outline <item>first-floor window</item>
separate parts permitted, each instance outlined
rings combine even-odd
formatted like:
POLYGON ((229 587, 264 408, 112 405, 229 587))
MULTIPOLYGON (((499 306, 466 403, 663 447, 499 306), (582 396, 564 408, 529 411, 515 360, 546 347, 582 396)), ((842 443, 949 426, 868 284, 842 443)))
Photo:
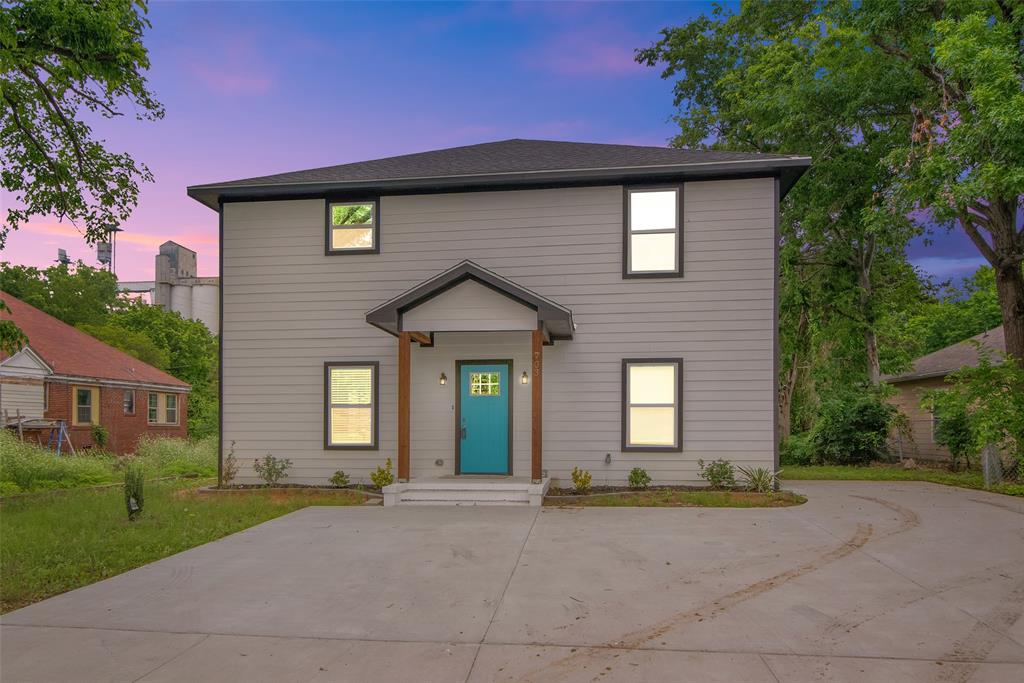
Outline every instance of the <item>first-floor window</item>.
POLYGON ((99 420, 99 387, 73 387, 74 403, 73 425, 87 425, 98 424, 99 420))
POLYGON ((127 415, 134 415, 135 411, 135 395, 134 390, 125 390, 123 393, 123 412, 127 415))
POLYGON ((149 392, 148 397, 148 413, 147 417, 150 424, 174 425, 178 424, 178 395, 170 393, 149 392))
POLYGON ((623 363, 623 451, 681 451, 681 383, 682 359, 625 359, 623 363))
POLYGON ((375 362, 330 362, 325 364, 325 448, 377 449, 378 386, 377 382, 379 364, 375 362))

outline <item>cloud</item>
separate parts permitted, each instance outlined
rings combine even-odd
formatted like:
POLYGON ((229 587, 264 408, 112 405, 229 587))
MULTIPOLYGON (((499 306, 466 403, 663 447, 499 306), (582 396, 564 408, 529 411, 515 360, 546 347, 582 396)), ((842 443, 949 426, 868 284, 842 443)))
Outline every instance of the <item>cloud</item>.
POLYGON ((627 77, 647 73, 647 68, 637 63, 634 57, 634 49, 640 42, 622 31, 620 27, 603 24, 596 24, 587 27, 577 26, 554 35, 538 46, 531 49, 522 56, 523 63, 532 68, 549 72, 559 76, 580 77, 627 77))
POLYGON ((218 94, 229 95, 261 95, 270 91, 277 84, 276 71, 260 49, 267 41, 256 30, 242 33, 236 33, 208 43, 211 48, 201 61, 194 59, 186 61, 186 69, 191 75, 208 89, 218 94))
POLYGON ((970 257, 952 257, 930 256, 911 259, 912 265, 934 276, 940 280, 963 277, 972 274, 980 267, 988 263, 982 256, 970 257))

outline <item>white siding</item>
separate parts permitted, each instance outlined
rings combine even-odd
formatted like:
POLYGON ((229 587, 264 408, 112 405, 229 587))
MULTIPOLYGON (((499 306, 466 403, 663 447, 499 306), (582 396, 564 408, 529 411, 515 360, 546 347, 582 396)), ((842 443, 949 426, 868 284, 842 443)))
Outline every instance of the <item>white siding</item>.
POLYGON ((0 378, 0 416, 5 412, 12 418, 19 414, 24 417, 33 418, 42 418, 44 413, 44 385, 41 379, 35 384, 27 384, 25 379, 18 383, 5 382, 0 378))
MULTIPOLYGON (((684 194, 684 278, 622 279, 622 187, 607 187, 382 197, 381 202, 381 254, 324 256, 323 200, 229 203, 224 205, 224 443, 236 442, 236 454, 243 466, 267 452, 293 460, 290 481, 322 482, 338 468, 365 479, 368 470, 396 454, 396 339, 365 323, 365 312, 467 258, 573 310, 578 327, 575 340, 545 347, 544 466, 553 477, 565 478, 575 464, 591 469, 596 482, 623 482, 632 466, 646 467, 656 482, 695 482, 697 459, 727 458, 737 464, 770 465, 773 457, 774 195, 773 179, 687 183, 684 194), (621 358, 683 357, 683 453, 620 453, 621 358), (330 360, 379 360, 380 364, 380 451, 323 451, 323 362, 330 360)), ((447 390, 454 391, 455 358, 512 358, 518 373, 527 367, 529 336, 521 333, 486 341, 479 335, 440 335, 435 349, 413 349, 412 476, 451 472, 454 454, 454 417, 447 401, 419 400, 437 393, 439 366, 449 366, 447 390), (435 457, 446 460, 443 469, 433 466, 435 457)), ((529 456, 529 392, 518 386, 515 396, 515 472, 525 474, 529 456)))

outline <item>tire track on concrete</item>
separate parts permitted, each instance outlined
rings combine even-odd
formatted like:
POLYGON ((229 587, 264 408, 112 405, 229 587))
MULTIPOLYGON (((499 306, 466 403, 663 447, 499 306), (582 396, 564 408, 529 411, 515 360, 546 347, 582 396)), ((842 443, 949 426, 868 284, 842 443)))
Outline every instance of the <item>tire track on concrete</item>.
MULTIPOLYGON (((652 626, 628 633, 618 640, 604 643, 598 650, 581 649, 561 659, 549 663, 519 679, 524 683, 556 681, 570 675, 584 662, 599 663, 595 660, 614 658, 620 656, 613 651, 638 649, 650 642, 685 624, 717 617, 738 605, 787 583, 792 580, 822 568, 848 556, 860 549, 874 536, 874 526, 869 523, 858 523, 855 531, 851 537, 840 545, 805 563, 739 589, 701 605, 694 609, 678 613, 652 626)), ((868 496, 857 495, 852 497, 870 501, 896 512, 899 516, 899 524, 874 538, 880 539, 906 532, 920 524, 920 518, 914 511, 890 501, 868 496)))
POLYGON ((953 661, 970 660, 969 662, 942 671, 936 679, 937 683, 966 683, 999 642, 1007 637, 1003 634, 1010 630, 1024 614, 1024 581, 1020 581, 984 620, 979 619, 965 637, 955 642, 944 659, 953 661))

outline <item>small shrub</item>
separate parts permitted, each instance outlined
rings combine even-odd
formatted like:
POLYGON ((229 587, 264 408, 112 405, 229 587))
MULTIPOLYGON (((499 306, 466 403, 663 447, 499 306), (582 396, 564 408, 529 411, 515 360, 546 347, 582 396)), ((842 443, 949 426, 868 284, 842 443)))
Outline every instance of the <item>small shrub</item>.
POLYGON ((780 445, 780 464, 784 466, 807 466, 812 464, 813 458, 813 447, 809 432, 798 434, 794 434, 784 440, 780 445))
POLYGON ((289 458, 279 459, 268 453, 262 460, 258 459, 254 459, 254 469, 256 473, 264 482, 267 487, 272 486, 278 483, 280 479, 287 478, 287 470, 291 467, 292 463, 289 458))
POLYGON ((814 450, 814 463, 832 465, 865 465, 886 455, 885 445, 891 427, 898 414, 896 408, 890 404, 877 392, 860 392, 836 395, 822 403, 819 418, 812 431, 811 439, 814 450))
POLYGON ((107 429, 101 424, 94 424, 91 429, 91 434, 93 442, 99 449, 105 449, 109 439, 109 434, 107 429))
POLYGON ((378 466, 375 470, 370 473, 370 479, 376 487, 382 489, 386 486, 390 485, 394 483, 394 476, 392 472, 392 460, 388 457, 384 466, 378 466))
POLYGON ((143 468, 136 465, 130 465, 125 469, 124 482, 124 490, 125 502, 129 520, 134 521, 142 513, 144 504, 144 472, 143 468))
POLYGON ((591 488, 592 476, 589 471, 580 469, 579 467, 574 467, 571 475, 575 490, 580 494, 584 494, 591 488))
POLYGON ((652 480, 650 476, 643 468, 635 467, 629 473, 628 481, 630 488, 639 489, 644 489, 648 487, 652 480))
POLYGON ((230 445, 229 450, 221 465, 221 479, 219 483, 220 487, 227 487, 231 485, 236 477, 238 472, 238 465, 237 460, 234 454, 235 443, 234 439, 230 445))
POLYGON ((746 490, 762 493, 770 493, 775 491, 777 477, 779 473, 767 468, 759 467, 752 468, 736 467, 737 470, 743 478, 743 485, 746 490))
POLYGON ((350 482, 350 478, 348 474, 341 470, 337 470, 330 478, 330 481, 333 486, 341 488, 349 486, 350 482))
POLYGON ((965 470, 970 468, 970 458, 977 452, 975 436, 970 424, 970 419, 964 406, 956 404, 937 412, 934 437, 936 443, 946 447, 952 456, 951 468, 955 471, 959 469, 961 459, 965 470))
POLYGON ((23 492, 21 488, 17 483, 5 481, 0 481, 0 496, 7 496, 23 492))
POLYGON ((699 473, 702 478, 708 481, 711 487, 716 489, 731 488, 736 486, 734 467, 731 463, 723 459, 712 461, 706 464, 701 458, 698 462, 699 473))

